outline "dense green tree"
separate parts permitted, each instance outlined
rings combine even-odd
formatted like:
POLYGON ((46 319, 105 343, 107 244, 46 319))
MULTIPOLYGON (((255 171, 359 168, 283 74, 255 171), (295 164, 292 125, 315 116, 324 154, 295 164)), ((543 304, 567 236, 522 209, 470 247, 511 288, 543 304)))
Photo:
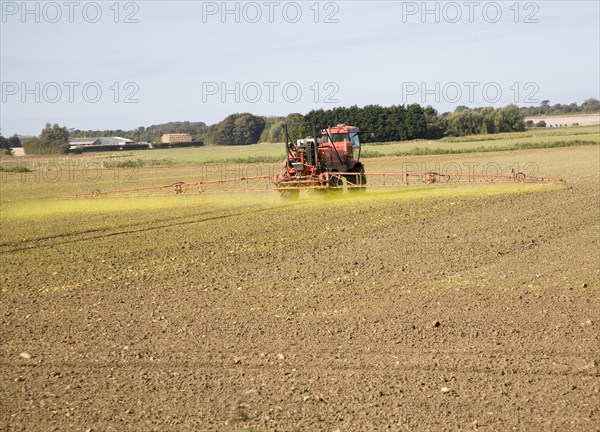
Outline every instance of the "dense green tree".
POLYGON ((588 113, 598 113, 600 110, 600 102, 599 100, 594 98, 589 98, 591 99, 587 99, 581 104, 581 108, 583 112, 588 113))
POLYGON ((457 110, 449 115, 447 119, 448 123, 447 127, 446 134, 452 136, 460 136, 477 134, 481 133, 484 123, 484 117, 477 111, 466 108, 459 111, 457 110))
POLYGON ((498 110, 496 113, 495 122, 496 128, 498 132, 510 132, 525 131, 524 116, 516 105, 512 104, 498 110))
POLYGON ((36 154, 40 155, 57 154, 63 154, 68 152, 69 148, 69 143, 60 140, 50 141, 42 141, 38 138, 33 138, 23 143, 24 152, 29 155, 36 154))
POLYGON ((426 129, 425 133, 423 137, 429 139, 438 139, 442 138, 447 127, 446 121, 446 117, 439 115, 437 111, 431 106, 427 106, 424 110, 424 114, 426 122, 426 129))
POLYGON ((234 120, 234 134, 235 138, 233 144, 242 144, 244 145, 257 143, 262 132, 265 126, 265 122, 263 117, 257 116, 250 114, 245 114, 234 120))
POLYGON ((206 141, 211 144, 224 145, 244 145, 257 143, 265 127, 266 122, 263 117, 255 116, 249 113, 244 113, 240 114, 233 114, 227 117, 222 121, 209 127, 206 136, 206 141))
MULTIPOLYGON (((404 105, 395 105, 388 108, 389 112, 388 119, 390 123, 388 126, 391 140, 406 140, 410 135, 410 130, 413 129, 415 120, 419 121, 415 118, 415 114, 419 114, 411 110, 410 116, 404 105)), ((366 142, 371 137, 368 135, 369 131, 364 131, 368 133, 365 140, 366 142)), ((377 136, 375 136, 373 140, 377 140, 377 136)), ((360 126, 360 123, 356 124, 360 126)))
POLYGON ((57 141, 68 143, 69 141, 69 132, 67 127, 61 127, 57 124, 51 125, 47 122, 39 137, 40 143, 51 143, 57 141))
POLYGON ((265 119, 265 127, 259 141, 264 142, 285 142, 285 128, 287 127, 289 138, 294 141, 309 136, 313 136, 314 131, 313 131, 311 126, 307 122, 302 114, 292 113, 284 117, 269 117, 265 119))
POLYGON ((39 137, 27 141, 23 144, 24 150, 26 154, 63 154, 68 152, 69 148, 69 131, 66 127, 62 127, 57 124, 51 125, 47 122, 39 137))
POLYGON ((408 106, 406 110, 407 139, 412 139, 424 137, 426 135, 427 127, 427 122, 423 108, 419 105, 415 103, 408 106))
POLYGON ((496 111, 491 107, 486 107, 479 110, 479 113, 482 117, 483 124, 482 125, 482 130, 479 132, 482 134, 492 134, 497 132, 495 123, 496 115, 496 111))
POLYGON ((16 134, 14 134, 14 135, 8 138, 8 140, 10 143, 11 147, 22 147, 22 144, 20 139, 18 135, 16 134))
POLYGON ((10 141, 1 135, 0 136, 0 150, 3 154, 8 155, 12 154, 10 141))
POLYGON ((311 127, 316 129, 319 131, 329 126, 331 123, 329 119, 330 115, 330 111, 325 111, 322 109, 318 109, 316 110, 312 110, 305 115, 304 117, 307 124, 311 125, 311 127))
POLYGON ((265 122, 265 127, 259 139, 259 142, 281 142, 284 140, 283 135, 283 117, 277 116, 270 116, 264 118, 265 122))

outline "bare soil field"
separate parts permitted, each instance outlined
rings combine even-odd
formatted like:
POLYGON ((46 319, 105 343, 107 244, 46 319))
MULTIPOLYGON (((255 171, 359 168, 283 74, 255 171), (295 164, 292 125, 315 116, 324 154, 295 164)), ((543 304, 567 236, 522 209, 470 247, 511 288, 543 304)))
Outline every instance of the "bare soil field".
MULTIPOLYGON (((505 167, 534 161, 541 174, 565 178, 567 185, 471 185, 419 190, 369 191, 362 196, 284 202, 274 195, 232 198, 168 197, 143 207, 134 197, 128 206, 120 201, 57 201, 50 198, 87 185, 54 183, 32 184, 12 179, 2 184, 0 404, 0 429, 10 431, 465 431, 600 431, 600 146, 577 147, 481 154, 416 157, 409 160, 422 165, 492 163, 505 167)), ((407 159, 385 157, 367 163, 367 171, 392 171, 407 159)), ((161 171, 167 179, 180 168, 172 167, 161 171)))

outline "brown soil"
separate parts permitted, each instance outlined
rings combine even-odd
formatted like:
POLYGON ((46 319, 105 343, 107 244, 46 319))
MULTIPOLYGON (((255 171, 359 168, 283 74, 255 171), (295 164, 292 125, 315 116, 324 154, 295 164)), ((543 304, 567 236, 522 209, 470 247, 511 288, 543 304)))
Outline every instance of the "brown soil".
MULTIPOLYGON (((599 255, 600 221, 597 158, 568 162, 561 156, 559 165, 571 167, 566 189, 539 193, 421 200, 357 198, 330 201, 319 205, 307 202, 230 206, 217 212, 200 208, 115 218, 102 229, 75 231, 71 225, 63 230, 72 233, 62 238, 31 237, 27 242, 3 241, 1 322, 0 429, 14 431, 169 431, 192 430, 356 431, 361 430, 418 431, 463 430, 600 431, 600 264, 599 255), (158 217, 173 223, 153 223, 158 217)), ((574 155, 580 149, 556 150, 556 155, 574 155)))

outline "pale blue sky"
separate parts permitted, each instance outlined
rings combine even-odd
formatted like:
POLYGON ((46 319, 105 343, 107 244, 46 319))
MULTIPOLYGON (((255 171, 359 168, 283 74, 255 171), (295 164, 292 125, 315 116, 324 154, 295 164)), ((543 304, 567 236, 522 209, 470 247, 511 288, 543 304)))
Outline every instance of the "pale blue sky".
MULTIPOLYGON (((80 129, 126 129, 177 120, 202 121, 211 124, 232 113, 247 111, 262 115, 284 115, 291 112, 305 113, 314 108, 374 104, 386 105, 417 102, 431 105, 442 111, 451 111, 458 105, 476 106, 491 105, 483 97, 482 88, 487 82, 502 90, 502 97, 493 105, 500 106, 516 101, 521 105, 531 105, 525 97, 557 103, 581 102, 588 97, 600 97, 600 2, 543 1, 518 3, 519 23, 515 23, 514 2, 497 2, 503 17, 494 24, 490 2, 479 1, 470 24, 466 2, 456 2, 463 16, 457 23, 444 22, 453 19, 455 11, 447 2, 428 2, 428 8, 441 10, 439 24, 431 13, 422 23, 421 2, 340 1, 319 3, 319 23, 314 23, 314 1, 299 2, 302 16, 298 23, 287 22, 281 13, 284 5, 292 12, 291 2, 282 1, 274 7, 273 24, 268 21, 266 2, 256 2, 264 16, 258 23, 245 22, 242 13, 238 24, 233 15, 226 16, 227 22, 222 24, 220 14, 202 16, 213 6, 220 8, 223 2, 141 2, 119 3, 119 23, 114 23, 114 2, 99 2, 103 15, 96 24, 85 21, 81 10, 91 2, 82 1, 74 8, 73 23, 69 23, 69 7, 57 1, 63 18, 53 24, 55 10, 39 2, 39 24, 34 13, 22 17, 21 2, 3 2, 0 26, 2 99, 0 122, 2 135, 38 134, 46 121, 80 129), (219 94, 203 96, 203 83, 225 83, 230 88, 252 82, 260 83, 263 95, 255 104, 241 97, 238 104, 230 94, 223 103, 219 94), (81 87, 90 82, 103 90, 97 103, 84 100, 81 87), (35 89, 36 82, 50 92, 37 103, 34 94, 22 94, 24 82, 27 89, 35 89), (432 91, 439 82, 440 102, 430 93, 422 103, 422 83, 432 91), (48 100, 56 97, 51 82, 58 82, 63 93, 56 104, 48 100), (408 83, 419 83, 415 95, 402 94, 408 83), (137 87, 136 103, 123 103, 125 96, 137 87), (79 83, 70 102, 66 82, 79 83), (337 85, 336 104, 323 100, 337 85), (334 10, 338 23, 323 23, 324 17, 334 10), (470 102, 466 82, 480 83, 473 88, 474 101, 470 102), (267 82, 280 83, 269 101, 267 82), (457 82, 464 94, 457 101, 452 85, 457 82), (125 16, 133 11, 138 23, 124 23, 125 16), (291 83, 288 101, 283 97, 282 86, 291 83), (302 89, 302 97, 294 103, 294 87, 302 89), (318 83, 320 90, 316 103, 313 83, 318 83), (523 23, 529 13, 538 23, 523 23), (116 82, 121 87, 118 96, 112 84, 116 82), (513 83, 519 83, 520 91, 516 96, 513 83), (483 17, 483 7, 491 14, 483 17), (444 101, 443 87, 449 92, 444 101), (128 81, 136 84, 124 89, 128 81)), ((234 8, 237 2, 229 2, 227 7, 234 8)), ((246 99, 257 97, 251 91, 246 99)), ((93 86, 88 97, 94 98, 93 86)), ((35 10, 34 1, 27 6, 35 10)))

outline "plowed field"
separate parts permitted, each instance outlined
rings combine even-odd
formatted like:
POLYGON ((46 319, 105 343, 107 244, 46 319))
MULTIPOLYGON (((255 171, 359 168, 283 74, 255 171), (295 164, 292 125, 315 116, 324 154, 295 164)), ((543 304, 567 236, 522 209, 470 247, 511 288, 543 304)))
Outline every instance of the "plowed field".
MULTIPOLYGON (((0 383, 0 429, 14 431, 177 431, 184 430, 329 431, 438 431, 445 430, 600 431, 600 146, 561 149, 414 158, 418 163, 492 161, 503 166, 535 160, 542 175, 564 177, 566 185, 473 185, 367 192, 364 196, 282 202, 275 194, 246 197, 175 197, 56 201, 52 197, 64 193, 64 183, 37 185, 12 179, 2 184, 3 197, 0 383), (43 186, 46 197, 24 199, 30 189, 43 186)), ((383 172, 398 164, 399 159, 381 158, 366 168, 383 172)))

